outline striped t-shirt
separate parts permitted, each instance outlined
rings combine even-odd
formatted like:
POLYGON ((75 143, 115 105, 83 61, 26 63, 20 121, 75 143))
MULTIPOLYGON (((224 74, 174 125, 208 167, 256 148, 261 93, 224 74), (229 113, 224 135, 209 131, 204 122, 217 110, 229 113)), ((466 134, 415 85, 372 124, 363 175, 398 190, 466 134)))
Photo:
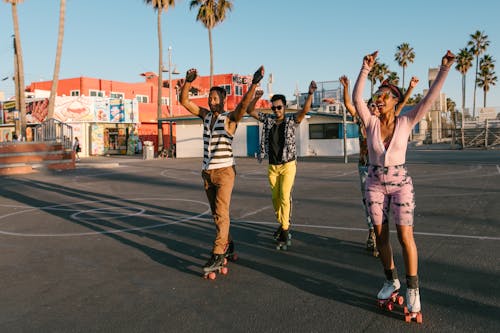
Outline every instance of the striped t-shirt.
POLYGON ((203 130, 204 154, 202 168, 204 170, 208 170, 221 168, 231 166, 235 164, 232 147, 233 136, 226 131, 225 126, 225 122, 230 112, 226 112, 218 115, 211 131, 210 126, 214 112, 208 112, 203 121, 203 130))

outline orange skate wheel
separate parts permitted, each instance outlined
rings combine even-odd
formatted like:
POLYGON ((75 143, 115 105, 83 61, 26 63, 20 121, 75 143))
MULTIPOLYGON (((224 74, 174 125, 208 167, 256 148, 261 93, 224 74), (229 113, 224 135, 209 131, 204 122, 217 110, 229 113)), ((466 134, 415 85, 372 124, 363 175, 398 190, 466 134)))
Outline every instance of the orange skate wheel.
POLYGON ((397 295, 396 301, 398 305, 403 305, 404 301, 404 297, 400 295, 398 297, 397 295))
POLYGON ((411 323, 411 315, 410 314, 406 314, 405 317, 405 322, 409 323, 410 321, 411 323))
POLYGON ((222 267, 220 272, 222 273, 220 274, 226 275, 228 272, 228 268, 226 267, 222 267))
POLYGON ((423 318, 422 313, 418 312, 420 313, 417 313, 416 318, 416 322, 420 324, 423 322, 423 318))
POLYGON ((227 265, 228 261, 227 258, 224 258, 224 263, 222 264, 227 265))
POLYGON ((388 302, 386 305, 387 310, 392 311, 393 311, 394 307, 394 303, 392 302, 388 302))
POLYGON ((210 272, 208 275, 208 279, 213 280, 217 279, 216 278, 216 273, 214 272, 210 272))

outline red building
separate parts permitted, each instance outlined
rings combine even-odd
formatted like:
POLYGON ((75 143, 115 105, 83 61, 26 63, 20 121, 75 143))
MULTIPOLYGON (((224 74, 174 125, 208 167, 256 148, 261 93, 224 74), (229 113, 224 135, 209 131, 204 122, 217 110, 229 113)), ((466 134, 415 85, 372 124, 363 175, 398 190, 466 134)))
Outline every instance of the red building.
MULTIPOLYGON (((138 132, 139 138, 143 141, 153 141, 157 148, 157 134, 158 122, 157 111, 158 91, 157 87, 158 77, 156 73, 150 72, 140 74, 145 78, 144 82, 130 83, 101 79, 85 77, 65 79, 60 79, 58 85, 57 96, 91 96, 134 100, 138 100, 139 117, 138 132)), ((169 111, 169 80, 163 80, 162 97, 162 113, 161 120, 165 121, 162 126, 165 146, 169 146, 170 135, 168 121, 173 118, 173 132, 172 136, 175 144, 175 119, 191 115, 178 101, 179 86, 178 79, 172 79, 172 118, 169 111)), ((237 74, 219 74, 214 76, 214 85, 223 87, 227 90, 226 110, 233 110, 247 91, 251 81, 251 77, 237 74)), ((208 93, 210 88, 209 81, 209 76, 202 76, 193 81, 191 99, 197 104, 204 107, 208 107, 208 93)), ((26 88, 26 92, 36 93, 40 91, 50 91, 52 81, 43 81, 39 82, 33 82, 26 88)), ((258 107, 267 105, 267 101, 261 101, 258 107)))

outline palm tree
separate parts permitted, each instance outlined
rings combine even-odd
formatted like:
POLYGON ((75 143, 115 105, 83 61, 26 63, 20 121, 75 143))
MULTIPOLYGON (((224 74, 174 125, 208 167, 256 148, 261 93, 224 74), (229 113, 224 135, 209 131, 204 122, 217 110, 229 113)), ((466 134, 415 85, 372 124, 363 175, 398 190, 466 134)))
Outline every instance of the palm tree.
POLYGON ((417 104, 423 99, 423 95, 420 93, 418 93, 408 99, 407 105, 413 105, 417 104))
POLYGON ((485 55, 480 61, 480 71, 479 75, 477 79, 477 85, 481 88, 483 88, 484 96, 483 107, 486 107, 486 97, 488 90, 489 92, 490 86, 495 86, 498 79, 494 70, 495 66, 494 64, 495 60, 489 55, 485 55))
POLYGON ((377 80, 381 83, 384 79, 390 72, 389 68, 388 67, 385 63, 379 63, 377 60, 368 74, 368 79, 370 80, 371 84, 371 95, 373 95, 373 93, 374 87, 377 81, 377 80))
POLYGON ((409 63, 413 63, 415 59, 415 53, 413 48, 407 43, 403 43, 397 47, 397 51, 395 54, 395 60, 403 69, 402 82, 403 90, 404 92, 405 86, 405 70, 409 63))
POLYGON ((163 12, 167 12, 170 7, 175 7, 175 0, 143 0, 147 5, 151 5, 157 13, 157 21, 158 43, 159 54, 158 73, 157 115, 158 129, 158 154, 163 150, 163 134, 162 125, 160 119, 162 116, 162 97, 163 79, 162 75, 163 65, 163 51, 162 53, 163 48, 161 26, 161 16, 163 12))
POLYGON ((397 73, 397 72, 391 71, 387 77, 388 82, 396 86, 398 86, 400 78, 399 77, 397 73))
POLYGON ((461 129, 461 139, 462 147, 465 148, 464 125, 465 112, 466 80, 466 75, 468 71, 472 66, 473 56, 472 52, 468 48, 463 48, 459 50, 456 59, 456 64, 455 68, 462 74, 462 106, 461 129))
POLYGON ((210 86, 213 86, 213 75, 214 71, 213 66, 213 52, 212 33, 212 29, 217 25, 225 20, 227 12, 232 10, 233 6, 232 2, 228 0, 191 0, 190 5, 190 9, 193 9, 195 7, 199 7, 197 15, 196 20, 201 22, 207 29, 208 31, 210 54, 210 86))
POLYGON ((475 119, 475 115, 476 95, 477 81, 479 66, 479 56, 485 52, 490 43, 488 39, 488 36, 483 33, 485 32, 476 31, 475 33, 470 35, 471 40, 466 44, 471 47, 471 52, 476 58, 476 67, 474 83, 473 108, 473 116, 475 119))
POLYGON ((56 52, 56 56, 54 68, 53 79, 49 100, 48 109, 48 114, 47 119, 53 118, 54 114, 55 100, 57 93, 58 82, 60 67, 63 40, 64 34, 65 14, 66 4, 66 0, 60 0, 59 17, 59 25, 58 38, 56 52))
POLYGON ((26 133, 26 105, 25 100, 24 69, 21 44, 19 28, 19 24, 17 10, 17 5, 24 0, 4 0, 4 2, 11 4, 12 16, 13 20, 14 36, 15 69, 16 108, 20 111, 20 121, 16 125, 16 133, 21 137, 25 137, 26 133))

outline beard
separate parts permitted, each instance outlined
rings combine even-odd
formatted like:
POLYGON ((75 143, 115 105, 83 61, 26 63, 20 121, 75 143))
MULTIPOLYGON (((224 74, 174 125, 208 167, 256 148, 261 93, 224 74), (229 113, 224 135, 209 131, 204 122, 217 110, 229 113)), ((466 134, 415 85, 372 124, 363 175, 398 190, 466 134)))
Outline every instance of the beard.
POLYGON ((222 104, 218 104, 214 105, 210 105, 210 110, 215 113, 222 113, 224 110, 224 105, 222 104))

